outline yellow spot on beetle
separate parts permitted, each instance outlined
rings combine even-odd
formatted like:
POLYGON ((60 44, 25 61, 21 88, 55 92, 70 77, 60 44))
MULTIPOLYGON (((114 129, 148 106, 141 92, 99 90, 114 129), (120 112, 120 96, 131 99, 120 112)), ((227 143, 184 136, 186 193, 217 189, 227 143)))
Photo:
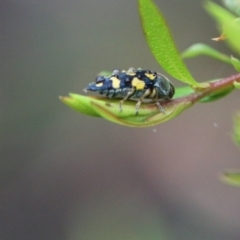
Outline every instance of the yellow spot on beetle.
POLYGON ((115 77, 111 77, 110 79, 112 80, 112 87, 115 89, 119 89, 120 87, 120 80, 119 79, 115 77))
POLYGON ((132 86, 136 88, 136 90, 143 90, 145 86, 145 85, 144 81, 139 80, 138 78, 134 77, 132 81, 132 86))
POLYGON ((103 82, 99 82, 101 83, 97 83, 96 86, 99 87, 103 86, 103 82))
POLYGON ((150 80, 154 80, 156 76, 155 75, 151 73, 149 74, 150 73, 145 73, 145 74, 150 80))

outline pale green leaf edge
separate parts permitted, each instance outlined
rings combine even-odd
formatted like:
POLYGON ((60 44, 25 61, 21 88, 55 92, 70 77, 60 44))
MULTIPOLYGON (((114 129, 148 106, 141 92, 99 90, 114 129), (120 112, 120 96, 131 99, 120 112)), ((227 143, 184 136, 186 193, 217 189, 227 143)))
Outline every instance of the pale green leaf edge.
POLYGON ((228 64, 232 64, 231 58, 225 54, 222 53, 207 45, 202 43, 196 43, 191 46, 184 51, 182 53, 182 58, 184 59, 188 58, 192 58, 203 55, 214 58, 215 59, 224 62, 228 64))
POLYGON ((233 186, 240 187, 240 172, 234 171, 227 171, 229 172, 225 172, 221 177, 221 180, 226 183, 233 186))
POLYGON ((143 31, 144 31, 147 42, 150 49, 157 61, 164 69, 167 72, 173 77, 183 82, 195 87, 199 87, 202 85, 196 82, 189 71, 185 64, 182 60, 178 50, 175 44, 170 31, 164 18, 164 17, 155 4, 152 0, 139 0, 139 11, 141 19, 143 31))

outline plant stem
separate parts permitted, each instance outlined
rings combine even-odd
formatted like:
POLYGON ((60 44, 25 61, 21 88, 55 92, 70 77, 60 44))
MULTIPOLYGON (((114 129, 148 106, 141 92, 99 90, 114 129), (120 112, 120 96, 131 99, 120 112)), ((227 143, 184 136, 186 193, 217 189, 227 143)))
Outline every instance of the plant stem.
POLYGON ((176 103, 184 101, 188 101, 193 103, 193 104, 197 102, 203 98, 211 94, 211 95, 215 93, 223 91, 227 91, 234 88, 233 82, 240 82, 240 72, 239 74, 233 75, 229 77, 214 81, 215 82, 209 82, 210 86, 204 90, 203 91, 195 92, 187 96, 172 100, 173 101, 177 102, 176 103))

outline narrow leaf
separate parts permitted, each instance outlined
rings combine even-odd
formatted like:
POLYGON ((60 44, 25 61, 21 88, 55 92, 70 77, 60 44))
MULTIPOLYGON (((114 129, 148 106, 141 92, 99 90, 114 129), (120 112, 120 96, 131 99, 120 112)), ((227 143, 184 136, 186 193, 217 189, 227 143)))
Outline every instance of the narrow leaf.
POLYGON ((235 171, 231 171, 229 172, 225 172, 223 176, 222 175, 222 180, 226 183, 230 185, 231 185, 235 186, 240 187, 240 172, 235 171))
POLYGON ((236 58, 232 56, 231 58, 231 62, 235 69, 239 72, 240 72, 240 61, 236 58))
POLYGON ((233 140, 240 148, 240 111, 239 114, 238 112, 234 118, 233 134, 232 135, 233 140))
POLYGON ((65 104, 71 108, 77 111, 90 116, 100 117, 100 115, 98 115, 94 109, 94 108, 91 107, 91 100, 89 97, 78 94, 70 93, 69 96, 63 96, 65 97, 60 96, 59 99, 65 104))
POLYGON ((191 58, 196 57, 201 55, 205 55, 211 57, 229 64, 232 64, 231 59, 230 57, 216 50, 205 44, 200 43, 196 43, 198 44, 195 44, 186 49, 182 54, 182 58, 191 58))
POLYGON ((186 96, 193 93, 194 92, 193 88, 192 88, 188 85, 185 86, 176 88, 175 87, 175 92, 174 99, 186 96))
POLYGON ((170 75, 179 80, 196 87, 200 85, 194 80, 191 74, 182 60, 180 55, 176 47, 173 39, 169 29, 165 20, 163 16, 156 6, 152 0, 139 0, 139 9, 142 25, 143 30, 145 34, 146 39, 152 53, 158 62, 170 75))
POLYGON ((165 111, 161 113, 156 103, 142 103, 137 116, 136 114, 136 101, 125 101, 122 107, 122 111, 120 111, 119 104, 119 99, 109 99, 102 97, 83 96, 78 94, 71 93, 69 97, 60 97, 60 100, 68 106, 75 110, 84 114, 97 117, 101 117, 112 122, 131 127, 146 127, 156 125, 162 123, 171 119, 175 117, 181 113, 186 109, 193 105, 191 101, 184 98, 179 102, 179 99, 173 100, 166 102, 160 104, 165 111))
POLYGON ((235 87, 235 88, 240 89, 240 82, 235 81, 233 84, 235 87))
POLYGON ((234 89, 235 88, 231 85, 229 85, 229 86, 223 89, 218 89, 220 90, 216 91, 215 92, 210 94, 199 101, 199 102, 204 103, 212 102, 220 99, 226 96, 231 93, 234 89))
POLYGON ((222 27, 225 34, 227 43, 229 44, 232 49, 240 54, 240 20, 238 19, 231 13, 222 7, 210 1, 204 6, 209 13, 218 23, 221 29, 222 27))
POLYGON ((222 1, 227 8, 231 11, 235 13, 240 17, 240 0, 222 0, 222 1))
POLYGON ((105 76, 106 77, 111 75, 113 73, 109 71, 102 71, 98 73, 98 76, 105 76))

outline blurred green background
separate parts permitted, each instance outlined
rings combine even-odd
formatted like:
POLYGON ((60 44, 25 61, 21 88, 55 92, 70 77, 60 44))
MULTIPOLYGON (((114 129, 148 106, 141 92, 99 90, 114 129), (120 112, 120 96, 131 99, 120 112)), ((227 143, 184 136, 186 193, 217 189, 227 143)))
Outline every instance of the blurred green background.
MULTIPOLYGON (((0 240, 66 240, 116 240, 120 239, 135 240, 236 240, 240 239, 240 211, 239 204, 240 190, 223 184, 218 178, 224 169, 239 167, 239 151, 231 140, 232 116, 239 108, 239 93, 235 92, 220 101, 209 104, 198 104, 173 120, 158 126, 144 129, 127 128, 103 120, 78 114, 65 106, 58 99, 58 95, 66 95, 70 92, 82 93, 82 89, 90 82, 94 81, 97 73, 103 70, 124 69, 132 67, 154 70, 165 74, 155 61, 148 48, 142 33, 137 8, 137 1, 118 0, 41 0, 9 0, 1 2, 0 15, 1 34, 0 32, 1 53, 0 90, 1 151, 0 164, 0 240)), ((232 54, 223 43, 211 42, 211 38, 219 35, 212 20, 203 10, 201 1, 181 0, 156 0, 168 22, 180 51, 197 42, 203 42, 227 54, 232 54)), ((208 58, 202 57, 192 60, 187 60, 187 64, 197 80, 202 81, 227 76, 235 72, 231 68, 208 58)), ((175 86, 180 84, 173 80, 175 86)))

